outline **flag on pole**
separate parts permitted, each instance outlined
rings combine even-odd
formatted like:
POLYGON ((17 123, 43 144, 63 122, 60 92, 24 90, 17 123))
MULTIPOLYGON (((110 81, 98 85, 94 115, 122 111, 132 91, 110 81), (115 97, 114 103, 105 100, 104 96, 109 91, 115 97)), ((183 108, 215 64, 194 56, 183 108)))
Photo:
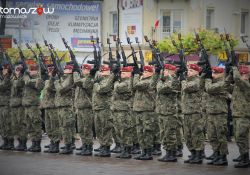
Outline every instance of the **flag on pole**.
POLYGON ((159 20, 158 18, 155 22, 154 26, 156 30, 159 26, 159 20))

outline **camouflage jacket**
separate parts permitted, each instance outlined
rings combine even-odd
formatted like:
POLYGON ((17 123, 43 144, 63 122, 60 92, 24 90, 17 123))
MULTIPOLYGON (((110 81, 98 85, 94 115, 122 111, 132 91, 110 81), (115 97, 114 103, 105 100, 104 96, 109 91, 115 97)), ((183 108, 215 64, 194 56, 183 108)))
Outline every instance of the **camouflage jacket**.
POLYGON ((133 87, 135 91, 133 106, 133 110, 136 111, 140 112, 141 111, 153 111, 155 110, 156 92, 156 87, 157 83, 158 75, 156 74, 151 77, 145 78, 140 79, 140 76, 136 74, 134 77, 133 83, 133 87))
POLYGON ((45 85, 43 91, 43 97, 41 103, 41 108, 46 108, 44 109, 51 108, 55 108, 55 98, 56 90, 54 85, 55 77, 50 77, 49 79, 45 81, 45 85))
POLYGON ((73 80, 73 74, 66 74, 58 80, 55 81, 54 84, 56 90, 55 101, 55 106, 58 107, 69 107, 73 105, 73 89, 74 85, 73 80))
POLYGON ((1 78, 3 79, 0 79, 0 106, 9 106, 10 96, 11 92, 11 88, 10 75, 8 75, 1 78))
POLYGON ((42 79, 40 78, 33 78, 26 74, 25 73, 23 80, 24 78, 24 85, 22 101, 22 105, 26 107, 27 106, 36 106, 40 105, 40 93, 44 86, 44 83, 42 79))
POLYGON ((92 93, 94 81, 92 76, 88 75, 83 78, 81 78, 78 72, 74 72, 73 77, 75 86, 76 86, 75 92, 74 107, 78 109, 81 108, 92 108, 91 100, 92 98, 92 93))
POLYGON ((233 117, 245 117, 250 118, 250 85, 249 81, 245 81, 240 78, 240 74, 237 68, 235 66, 233 69, 234 91, 233 89, 232 100, 232 113, 233 117))
POLYGON ((182 98, 181 102, 182 112, 184 114, 190 114, 201 113, 202 101, 202 99, 203 87, 201 78, 199 76, 195 76, 193 77, 188 77, 187 80, 183 80, 181 83, 182 93, 182 98))
POLYGON ((228 84, 222 79, 213 80, 211 79, 206 79, 205 82, 205 89, 207 93, 206 98, 205 108, 207 114, 213 114, 228 113, 227 100, 229 95, 228 92, 228 87, 227 89, 228 84))
POLYGON ((109 76, 104 77, 100 78, 97 79, 99 79, 98 82, 95 82, 93 89, 92 104, 93 110, 97 110, 110 109, 112 93, 113 89, 114 82, 113 84, 114 79, 114 75, 112 74, 109 76))
POLYGON ((168 77, 166 81, 159 80, 157 84, 157 89, 156 106, 156 110, 155 110, 157 113, 165 115, 176 114, 178 109, 177 98, 178 93, 180 90, 180 83, 176 76, 172 76, 174 77, 168 77))
POLYGON ((21 76, 17 78, 18 77, 12 76, 11 79, 11 93, 10 106, 13 107, 20 107, 22 104, 22 100, 24 84, 23 75, 21 75, 21 76))
POLYGON ((133 83, 133 79, 131 78, 124 78, 126 79, 121 79, 121 81, 116 81, 114 85, 114 89, 112 99, 112 103, 111 108, 112 110, 121 111, 130 111, 132 107, 133 101, 133 91, 132 87, 133 83))

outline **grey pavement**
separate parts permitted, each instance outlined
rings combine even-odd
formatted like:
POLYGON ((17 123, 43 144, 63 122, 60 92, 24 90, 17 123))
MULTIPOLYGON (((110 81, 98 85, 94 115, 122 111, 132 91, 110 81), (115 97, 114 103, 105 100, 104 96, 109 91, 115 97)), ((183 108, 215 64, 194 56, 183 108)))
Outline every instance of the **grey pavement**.
MULTIPOLYGON (((184 158, 178 158, 178 163, 166 163, 157 161, 158 156, 155 156, 153 161, 143 161, 131 159, 126 160, 115 158, 116 154, 112 154, 111 158, 102 158, 93 156, 91 157, 85 157, 74 155, 65 155, 42 153, 17 152, 9 151, 0 151, 0 175, 148 175, 198 175, 234 175, 250 175, 250 168, 244 169, 237 169, 233 168, 234 162, 231 160, 239 155, 236 144, 233 142, 228 144, 230 153, 228 157, 229 162, 229 166, 225 167, 218 167, 206 165, 206 161, 201 165, 196 165, 184 164, 182 160, 186 159, 189 153, 186 147, 184 147, 184 158)), ((206 144, 206 155, 211 155, 211 149, 210 145, 206 144)), ((44 137, 42 143, 44 145, 49 143, 48 137, 44 137)), ((100 145, 95 141, 94 148, 98 147, 100 145)), ((78 139, 75 144, 80 147, 80 142, 78 139)))

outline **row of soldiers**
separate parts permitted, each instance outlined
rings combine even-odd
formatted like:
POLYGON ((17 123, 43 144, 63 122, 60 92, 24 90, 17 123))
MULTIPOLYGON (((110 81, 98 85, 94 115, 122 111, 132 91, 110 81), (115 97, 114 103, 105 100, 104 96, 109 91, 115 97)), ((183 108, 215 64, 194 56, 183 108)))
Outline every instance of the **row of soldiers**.
POLYGON ((120 69, 115 68, 111 71, 110 67, 103 65, 99 70, 89 64, 83 64, 80 72, 75 69, 73 62, 68 62, 64 68, 64 76, 58 77, 55 73, 55 65, 47 65, 49 78, 45 81, 40 77, 38 65, 29 66, 29 70, 25 70, 22 62, 18 62, 13 73, 11 72, 10 65, 6 64, 2 66, 0 82, 1 134, 4 142, 0 149, 23 151, 40 152, 42 135, 41 130, 41 108, 45 110, 45 125, 50 140, 50 144, 45 152, 51 153, 72 154, 74 141, 76 116, 82 144, 78 155, 88 156, 93 154, 93 134, 92 130, 93 122, 95 123, 96 133, 100 146, 96 155, 102 157, 110 157, 111 153, 110 148, 114 139, 117 145, 121 144, 123 150, 116 158, 131 158, 133 153, 140 153, 134 159, 141 160, 153 160, 152 154, 161 154, 161 144, 167 153, 157 160, 165 162, 176 162, 178 156, 182 156, 182 147, 180 130, 182 126, 182 116, 186 144, 191 154, 185 163, 202 164, 204 156, 204 128, 208 127, 208 137, 214 151, 212 155, 206 158, 212 160, 207 164, 214 165, 228 165, 227 156, 228 152, 227 143, 227 98, 232 95, 232 107, 233 115, 236 119, 236 141, 241 155, 236 159, 239 163, 234 166, 238 168, 250 166, 249 156, 250 98, 249 70, 247 66, 231 67, 229 73, 225 78, 224 69, 220 67, 212 67, 212 73, 202 69, 196 64, 189 64, 187 68, 187 74, 183 74, 175 65, 165 64, 164 69, 147 65, 143 67, 143 72, 137 67, 127 66, 120 69), (59 142, 64 139, 65 147, 59 153, 59 142), (33 144, 27 149, 26 145, 28 135, 33 144), (14 135, 18 141, 18 145, 14 148, 14 135))

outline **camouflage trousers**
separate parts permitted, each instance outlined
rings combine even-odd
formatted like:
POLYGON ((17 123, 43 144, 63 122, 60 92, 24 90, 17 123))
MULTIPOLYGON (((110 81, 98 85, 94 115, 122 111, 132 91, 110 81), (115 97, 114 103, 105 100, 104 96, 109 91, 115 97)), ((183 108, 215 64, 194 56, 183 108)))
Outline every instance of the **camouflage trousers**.
POLYGON ((132 129, 131 133, 132 139, 133 144, 135 144, 139 143, 138 139, 137 128, 136 119, 135 112, 133 111, 131 111, 131 131, 132 129))
POLYGON ((186 143, 187 146, 189 150, 195 150, 199 151, 204 150, 204 132, 203 134, 204 128, 204 120, 201 115, 202 114, 184 114, 184 135, 186 143))
POLYGON ((235 136, 236 142, 239 148, 239 151, 241 155, 248 153, 249 153, 249 142, 250 126, 250 118, 237 118, 235 119, 236 127, 236 132, 235 136))
POLYGON ((225 113, 223 114, 207 114, 207 124, 208 138, 214 152, 215 151, 219 151, 220 153, 220 154, 224 155, 228 154, 227 139, 227 114, 225 113))
POLYGON ((41 121, 41 112, 38 106, 32 106, 28 107, 25 107, 25 117, 27 129, 27 131, 32 141, 38 141, 42 139, 42 134, 41 121))
POLYGON ((112 134, 113 120, 111 114, 111 110, 109 109, 105 109, 103 110, 98 110, 94 111, 95 117, 95 123, 96 135, 98 139, 101 146, 111 146, 112 144, 112 134))
POLYGON ((115 127, 115 125, 113 125, 112 130, 112 136, 113 138, 115 143, 121 143, 121 138, 115 127))
POLYGON ((154 119, 153 123, 154 127, 154 135, 153 144, 161 144, 160 129, 159 119, 159 115, 156 113, 155 112, 153 119, 154 119))
POLYGON ((92 128, 94 119, 93 110, 90 108, 85 108, 81 109, 76 109, 77 119, 78 130, 79 132, 82 143, 88 145, 92 145, 93 143, 93 132, 92 128))
POLYGON ((13 138, 12 130, 11 121, 10 110, 9 106, 0 106, 0 134, 2 137, 9 138, 7 139, 13 138))
POLYGON ((177 128, 176 132, 177 146, 178 149, 183 149, 183 132, 184 134, 183 129, 183 115, 180 113, 178 113, 177 116, 177 128))
POLYGON ((148 111, 138 112, 135 111, 134 113, 136 117, 137 130, 138 138, 138 139, 141 149, 145 149, 152 148, 154 143, 153 139, 154 139, 155 134, 154 130, 155 112, 148 111))
POLYGON ((13 135, 20 139, 26 139, 28 134, 27 131, 27 123, 25 118, 24 107, 20 106, 21 107, 12 107, 10 108, 11 112, 11 119, 13 135))
POLYGON ((131 117, 132 119, 131 112, 129 111, 113 111, 113 120, 115 131, 116 132, 118 137, 119 137, 121 141, 120 143, 124 146, 131 146, 133 145, 132 134, 132 125, 131 127, 132 122, 131 117))
POLYGON ((47 108, 49 109, 45 109, 45 126, 47 134, 51 141, 56 142, 60 141, 61 136, 60 131, 59 122, 58 113, 57 115, 58 110, 55 108, 47 108))
POLYGON ((74 137, 75 129, 75 118, 73 114, 73 111, 71 107, 61 107, 59 108, 58 109, 58 114, 60 130, 61 134, 65 144, 71 144, 72 142, 72 138, 74 137))
POLYGON ((164 115, 160 114, 159 116, 160 130, 161 139, 163 147, 165 150, 169 150, 176 151, 177 147, 177 128, 178 130, 177 123, 177 119, 176 115, 164 115))

